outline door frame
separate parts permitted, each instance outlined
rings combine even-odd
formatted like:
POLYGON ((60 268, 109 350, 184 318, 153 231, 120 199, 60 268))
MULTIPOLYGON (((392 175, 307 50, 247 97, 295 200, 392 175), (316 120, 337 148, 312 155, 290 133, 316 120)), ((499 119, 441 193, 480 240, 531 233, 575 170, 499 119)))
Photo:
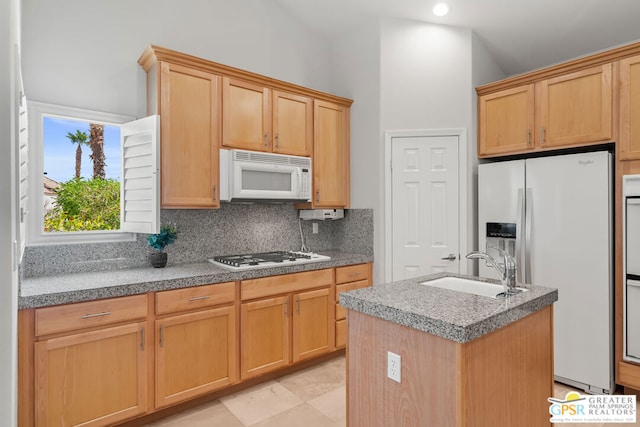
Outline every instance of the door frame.
POLYGON ((439 137, 454 136, 458 137, 458 162, 459 186, 458 190, 459 216, 459 230, 460 274, 467 274, 467 264, 461 257, 468 252, 468 212, 469 202, 468 198, 469 184, 468 179, 469 175, 467 130, 463 128, 445 128, 439 129, 393 130, 385 131, 385 144, 384 165, 385 177, 384 200, 384 240, 384 279, 386 283, 391 282, 393 265, 392 261, 393 249, 392 222, 392 175, 391 171, 392 159, 392 143, 394 138, 425 137, 439 137))

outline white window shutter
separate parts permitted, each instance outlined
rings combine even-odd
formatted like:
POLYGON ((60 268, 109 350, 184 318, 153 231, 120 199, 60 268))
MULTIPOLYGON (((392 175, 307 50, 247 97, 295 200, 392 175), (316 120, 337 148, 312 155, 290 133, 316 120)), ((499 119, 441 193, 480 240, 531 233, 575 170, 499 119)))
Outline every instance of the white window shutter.
POLYGON ((29 168, 28 157, 28 123, 27 104, 19 62, 17 75, 18 81, 18 121, 18 143, 17 158, 18 180, 17 184, 19 198, 17 207, 18 211, 16 216, 18 223, 17 233, 18 247, 17 262, 21 263, 24 252, 26 231, 26 218, 28 206, 28 174, 29 168))
POLYGON ((154 234, 160 232, 159 167, 159 134, 160 118, 158 114, 124 124, 121 129, 122 160, 121 165, 121 215, 120 231, 154 234))

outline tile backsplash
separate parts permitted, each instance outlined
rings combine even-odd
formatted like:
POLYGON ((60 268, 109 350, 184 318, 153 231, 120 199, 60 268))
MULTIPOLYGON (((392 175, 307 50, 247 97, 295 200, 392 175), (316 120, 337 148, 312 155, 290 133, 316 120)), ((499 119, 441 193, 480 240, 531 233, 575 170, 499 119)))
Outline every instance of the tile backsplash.
MULTIPOLYGON (((165 248, 169 258, 169 265, 203 261, 213 256, 279 250, 301 250, 301 241, 297 210, 289 203, 275 204, 265 203, 245 204, 223 203, 219 210, 161 210, 162 223, 175 223, 178 228, 178 237, 175 243, 165 248)), ((148 255, 152 250, 146 245, 146 235, 139 234, 135 242, 102 243, 35 246, 27 247, 21 269, 22 277, 34 277, 61 274, 149 266, 148 255)), ((345 219, 333 221, 300 221, 307 247, 312 251, 335 250, 346 252, 373 255, 373 211, 369 209, 345 210, 345 219), (312 234, 312 222, 318 222, 318 234, 312 234)))

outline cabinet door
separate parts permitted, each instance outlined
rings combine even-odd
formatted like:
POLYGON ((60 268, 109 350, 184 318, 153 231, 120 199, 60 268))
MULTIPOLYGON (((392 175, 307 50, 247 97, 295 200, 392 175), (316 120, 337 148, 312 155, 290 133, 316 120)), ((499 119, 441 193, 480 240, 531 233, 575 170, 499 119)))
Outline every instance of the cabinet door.
POLYGON ((538 111, 539 124, 536 128, 536 139, 542 148, 554 148, 598 142, 605 142, 612 139, 612 67, 610 63, 599 66, 540 82, 538 87, 539 95, 536 100, 538 111))
POLYGON ((293 319, 293 363, 330 352, 334 346, 334 339, 335 330, 333 312, 333 301, 330 288, 298 293, 293 295, 294 312, 293 319))
POLYGON ((194 397, 235 383, 237 362, 236 346, 235 311, 234 305, 199 312, 169 317, 156 321, 157 344, 156 349, 156 406, 161 407, 194 397))
POLYGON ((313 126, 313 100, 307 97, 300 96, 278 91, 273 91, 273 129, 274 135, 273 152, 285 154, 304 156, 310 156, 312 152, 313 126))
POLYGON ((270 103, 270 90, 262 86, 240 80, 224 77, 223 82, 223 129, 222 146, 229 148, 237 148, 258 151, 270 151, 270 140, 271 136, 270 123, 271 118, 270 103))
POLYGON ((640 159, 640 120, 636 119, 640 116, 640 56, 636 56, 620 61, 620 133, 621 155, 622 160, 640 159))
POLYGON ((244 380, 289 365, 290 361, 290 296, 284 296, 255 301, 242 304, 241 313, 241 379, 244 380))
POLYGON ((140 322, 62 337, 49 339, 35 344, 35 377, 36 423, 37 427, 88 426, 103 426, 144 413, 147 408, 147 372, 146 341, 144 331, 144 323, 140 322))
POLYGON ((161 63, 160 113, 161 117, 161 203, 163 208, 219 208, 219 174, 220 104, 220 77, 212 74, 168 63, 161 63))
POLYGON ((313 207, 331 207, 338 208, 349 206, 349 170, 350 166, 349 147, 349 109, 332 103, 321 101, 314 101, 313 184, 314 192, 313 207))
POLYGON ((532 149, 534 145, 533 139, 534 121, 534 85, 530 84, 520 87, 513 88, 479 97, 479 140, 478 153, 479 157, 517 153, 532 149))

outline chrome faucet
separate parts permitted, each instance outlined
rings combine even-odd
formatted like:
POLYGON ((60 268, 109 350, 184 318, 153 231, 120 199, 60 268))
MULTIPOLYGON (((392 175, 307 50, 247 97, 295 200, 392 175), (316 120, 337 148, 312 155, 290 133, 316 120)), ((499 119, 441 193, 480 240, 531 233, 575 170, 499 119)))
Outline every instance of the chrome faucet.
POLYGON ((473 251, 466 255, 466 259, 482 259, 484 260, 499 273, 504 290, 504 296, 513 295, 521 291, 516 286, 516 277, 517 267, 516 260, 506 252, 498 248, 494 248, 503 256, 503 264, 501 265, 492 257, 487 253, 479 251, 473 251))

